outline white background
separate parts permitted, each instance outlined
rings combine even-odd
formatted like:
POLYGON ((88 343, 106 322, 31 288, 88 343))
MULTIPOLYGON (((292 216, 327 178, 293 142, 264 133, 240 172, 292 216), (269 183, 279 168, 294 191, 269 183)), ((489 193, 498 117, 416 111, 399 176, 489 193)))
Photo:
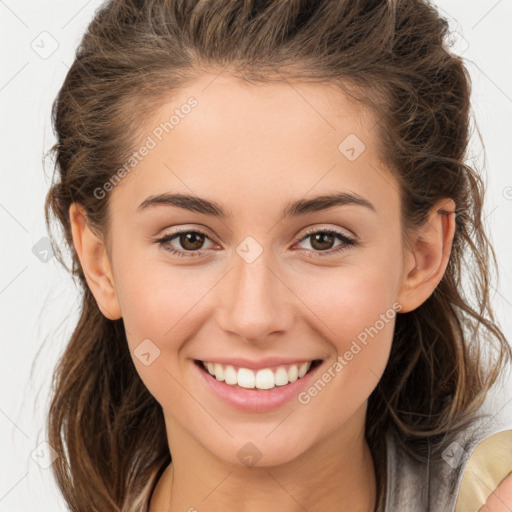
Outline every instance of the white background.
MULTIPOLYGON (((32 251, 34 245, 47 236, 43 210, 44 198, 49 186, 52 168, 48 163, 43 171, 43 155, 54 142, 50 124, 50 108, 72 60, 75 48, 101 0, 0 0, 0 49, 2 57, 0 71, 1 154, 0 219, 1 238, 0 293, 1 329, 0 387, 0 512, 50 511, 67 510, 48 470, 35 463, 45 440, 44 424, 51 372, 77 320, 78 293, 70 279, 53 258, 45 264, 32 251), (58 46, 50 56, 37 54, 52 49, 52 45, 58 46), (34 364, 34 378, 28 378, 34 364)), ((512 243, 511 239, 512 209, 511 139, 512 101, 512 0, 440 0, 434 3, 453 21, 455 49, 465 57, 473 82, 473 104, 476 122, 482 134, 486 151, 485 163, 479 138, 473 138, 472 154, 480 164, 484 162, 488 190, 485 203, 486 221, 499 260, 500 282, 493 290, 493 302, 498 320, 508 338, 512 340, 512 243)), ((509 376, 503 387, 490 398, 491 410, 500 412, 498 419, 512 423, 512 381, 509 376)))

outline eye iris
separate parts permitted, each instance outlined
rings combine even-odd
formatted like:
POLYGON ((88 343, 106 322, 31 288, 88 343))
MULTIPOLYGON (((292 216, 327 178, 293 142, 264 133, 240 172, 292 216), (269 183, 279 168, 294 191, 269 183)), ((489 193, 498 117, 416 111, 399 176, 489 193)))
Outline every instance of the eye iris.
POLYGON ((189 250, 196 250, 200 248, 204 241, 204 235, 199 233, 192 232, 188 233, 180 234, 179 241, 182 247, 189 250), (192 246, 187 246, 192 239, 192 246), (194 239, 196 240, 196 244, 194 244, 194 239))
POLYGON ((316 233, 318 234, 311 235, 313 239, 312 243, 312 247, 319 250, 325 250, 330 248, 329 246, 331 245, 335 238, 336 237, 332 234, 328 233, 316 233), (316 242, 320 242, 320 247, 315 247, 316 242), (324 241, 327 239, 327 242, 324 241), (327 244, 327 247, 324 245, 327 244))

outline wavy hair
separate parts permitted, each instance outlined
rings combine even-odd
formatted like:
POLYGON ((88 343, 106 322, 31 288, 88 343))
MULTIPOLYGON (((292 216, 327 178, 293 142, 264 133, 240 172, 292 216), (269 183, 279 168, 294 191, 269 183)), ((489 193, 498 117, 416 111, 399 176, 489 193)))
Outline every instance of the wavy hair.
POLYGON ((462 59, 449 50, 449 24, 427 0, 109 0, 97 10, 77 48, 74 61, 53 104, 52 122, 57 142, 50 150, 55 157, 54 177, 45 202, 46 222, 59 263, 72 273, 82 292, 80 318, 53 375, 53 389, 47 419, 48 441, 60 456, 52 466, 56 481, 69 507, 75 512, 146 512, 154 485, 171 460, 162 409, 140 379, 130 356, 122 319, 111 321, 102 315, 82 273, 71 238, 69 207, 74 201, 84 206, 90 227, 101 236, 108 234, 108 196, 100 200, 93 192, 107 182, 138 146, 144 123, 167 98, 205 70, 225 69, 232 75, 255 84, 271 81, 299 80, 334 84, 376 115, 380 155, 399 180, 403 231, 422 225, 436 200, 450 196, 456 203, 456 229, 447 270, 432 295, 416 310, 398 315, 388 364, 368 403, 365 434, 374 458, 377 476, 378 510, 382 510, 386 486, 384 431, 394 427, 405 450, 423 460, 443 450, 450 438, 473 421, 489 390, 510 361, 512 352, 494 317, 490 302, 490 269, 496 266, 496 257, 484 229, 483 208, 484 180, 465 162, 469 138, 471 81, 462 59), (51 234, 52 216, 57 220, 72 258, 72 269, 67 267, 61 251, 51 234), (483 348, 495 355, 484 362, 483 348))

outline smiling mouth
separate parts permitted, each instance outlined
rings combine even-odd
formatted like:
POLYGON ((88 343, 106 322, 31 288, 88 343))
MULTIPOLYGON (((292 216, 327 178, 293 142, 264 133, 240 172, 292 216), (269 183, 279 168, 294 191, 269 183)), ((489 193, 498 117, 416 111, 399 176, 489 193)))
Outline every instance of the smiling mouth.
POLYGON ((237 368, 235 366, 194 360, 195 364, 203 371, 219 382, 223 382, 227 385, 238 389, 271 390, 277 387, 283 387, 300 379, 312 371, 324 361, 320 359, 316 359, 311 361, 300 364, 290 364, 280 366, 275 369, 267 368, 263 368, 256 371, 246 368, 241 367, 237 368))

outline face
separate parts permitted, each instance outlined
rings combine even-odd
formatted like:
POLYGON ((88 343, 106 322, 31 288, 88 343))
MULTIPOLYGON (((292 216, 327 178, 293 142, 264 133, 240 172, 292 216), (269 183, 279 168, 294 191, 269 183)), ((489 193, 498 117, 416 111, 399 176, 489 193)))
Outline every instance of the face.
POLYGON ((205 75, 172 97, 142 129, 140 158, 110 194, 111 225, 108 242, 110 266, 134 364, 146 386, 162 406, 170 439, 185 435, 219 459, 241 466, 240 451, 249 442, 256 446, 263 465, 288 462, 354 424, 361 431, 368 398, 384 371, 390 350, 404 263, 398 182, 378 159, 375 120, 366 109, 353 105, 343 93, 325 85, 274 83, 266 85, 246 84, 228 76, 205 75), (301 379, 266 390, 249 389, 216 380, 197 361, 224 363, 235 367, 275 370, 283 365, 287 375, 291 364, 317 361, 301 379), (190 200, 164 199, 164 195, 181 194, 216 205, 200 209, 190 200), (338 195, 339 202, 309 203, 314 197, 338 195))

